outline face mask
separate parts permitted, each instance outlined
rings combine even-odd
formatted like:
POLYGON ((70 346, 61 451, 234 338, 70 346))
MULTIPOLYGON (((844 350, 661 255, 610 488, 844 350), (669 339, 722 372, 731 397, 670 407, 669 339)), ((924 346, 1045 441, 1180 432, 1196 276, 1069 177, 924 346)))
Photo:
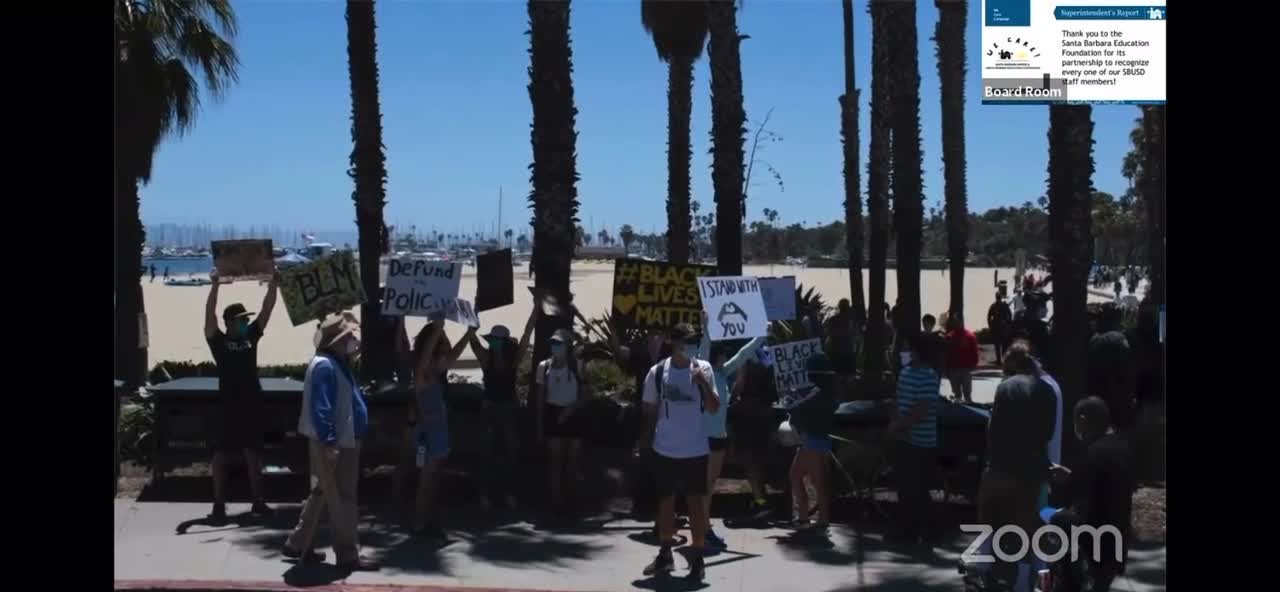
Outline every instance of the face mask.
POLYGON ((557 357, 561 357, 565 354, 564 344, 558 343, 551 343, 550 350, 552 355, 557 357))
POLYGON ((492 339, 487 342, 491 351, 501 351, 505 344, 505 340, 499 339, 492 339))
POLYGON ((671 346, 671 353, 672 357, 688 357, 688 346, 683 343, 673 343, 671 346))
POLYGON ((249 320, 241 318, 242 319, 237 319, 234 325, 236 334, 243 335, 248 333, 249 325, 249 320))
POLYGON ((353 356, 359 353, 361 344, 359 340, 354 338, 352 338, 345 341, 345 353, 350 356, 353 356))

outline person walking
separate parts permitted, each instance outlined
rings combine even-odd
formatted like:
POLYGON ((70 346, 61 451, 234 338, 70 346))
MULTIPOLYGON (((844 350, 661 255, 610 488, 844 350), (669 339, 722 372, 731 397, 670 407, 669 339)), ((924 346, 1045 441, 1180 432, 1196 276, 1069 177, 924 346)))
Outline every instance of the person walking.
POLYGON ((503 325, 494 325, 483 338, 487 346, 473 333, 469 333, 469 344, 482 369, 484 393, 483 408, 489 432, 491 461, 489 475, 490 491, 480 497, 482 505, 488 508, 492 496, 502 489, 507 507, 512 508, 517 504, 510 481, 515 472, 519 453, 519 439, 517 422, 522 404, 516 393, 517 369, 527 350, 541 307, 536 301, 519 341, 512 338, 509 329, 503 325))
POLYGON ((156 269, 154 265, 150 265, 149 267, 150 277, 150 282, 153 283, 155 279, 156 275, 156 269))
POLYGON ((315 341, 317 350, 305 374, 298 433, 308 439, 311 491, 304 503, 297 525, 285 543, 283 555, 306 562, 323 561, 323 555, 313 550, 314 540, 322 515, 327 514, 331 529, 336 566, 345 571, 375 570, 377 566, 359 555, 358 536, 358 490, 360 441, 369 426, 367 404, 352 367, 360 352, 359 324, 350 313, 330 316, 321 322, 315 341))
POLYGON ((946 372, 952 388, 953 397, 958 401, 965 403, 972 403, 973 382, 972 373, 977 368, 979 360, 979 345, 975 334, 964 326, 962 317, 959 313, 950 315, 947 322, 946 347, 946 372))
POLYGON ((414 375, 415 404, 419 415, 415 440, 417 444, 416 458, 419 476, 411 528, 414 535, 439 540, 447 536, 436 526, 435 517, 436 501, 443 464, 450 451, 447 407, 444 395, 447 381, 447 374, 461 354, 475 328, 469 328, 467 336, 455 345, 450 344, 444 330, 444 321, 438 318, 425 326, 415 338, 414 349, 415 362, 414 375))
POLYGON ((791 525, 799 529, 813 529, 813 532, 823 532, 830 524, 832 498, 830 479, 830 454, 832 450, 832 440, 830 433, 834 424, 834 416, 840 397, 838 393, 840 382, 834 379, 835 375, 831 362, 823 354, 817 353, 806 360, 806 373, 812 386, 794 399, 788 409, 790 424, 799 437, 800 443, 789 472, 793 514, 791 525), (810 511, 806 480, 811 484, 818 496, 816 500, 818 520, 811 524, 808 518, 810 511))
POLYGON ((901 513, 898 519, 898 537, 904 542, 914 544, 918 538, 928 539, 935 535, 929 490, 937 463, 938 418, 941 378, 933 365, 927 362, 939 353, 933 349, 939 346, 935 341, 918 338, 913 341, 911 361, 901 372, 897 382, 895 415, 890 424, 890 433, 895 435, 894 454, 901 513))
POLYGON ((727 548, 725 541, 716 534, 710 522, 710 510, 715 491, 715 486, 721 473, 729 442, 726 424, 732 391, 729 385, 731 379, 747 361, 753 358, 757 350, 766 343, 768 337, 758 337, 751 340, 731 355, 725 346, 712 344, 708 327, 708 315, 703 311, 702 318, 703 328, 701 341, 696 358, 710 361, 716 383, 716 391, 720 401, 719 409, 715 412, 704 412, 704 426, 708 435, 709 452, 707 477, 706 514, 708 521, 706 540, 708 548, 717 549, 727 548))
POLYGON ((204 333, 218 372, 218 403, 211 414, 208 432, 211 436, 214 505, 209 517, 216 525, 227 521, 226 507, 227 455, 231 453, 243 453, 253 500, 251 512, 257 515, 269 515, 273 512, 265 503, 260 456, 263 446, 265 405, 258 375, 258 344, 271 317, 276 302, 279 273, 273 274, 256 320, 249 321, 254 315, 238 302, 227 306, 222 315, 225 331, 219 329, 216 311, 221 280, 215 270, 210 275, 212 283, 206 302, 204 333))
POLYGON ((1012 323, 1012 313, 1008 305, 1004 300, 1004 294, 998 290, 995 295, 995 300, 989 308, 987 315, 987 323, 994 343, 997 365, 1002 364, 1004 353, 1010 338, 1010 331, 1012 323))
POLYGON ((675 569, 672 549, 674 545, 675 495, 680 492, 684 494, 690 516, 691 537, 688 580, 699 582, 705 578, 704 550, 707 526, 706 505, 709 443, 703 418, 704 411, 719 412, 720 400, 716 392, 714 373, 710 363, 692 357, 699 343, 692 326, 681 322, 669 332, 667 341, 672 355, 653 366, 646 379, 642 398, 652 439, 652 455, 656 486, 660 548, 656 559, 643 570, 644 576, 666 575, 675 569))
POLYGON ((581 378, 584 368, 573 351, 573 336, 567 329, 558 329, 550 339, 551 357, 539 363, 534 374, 537 396, 535 411, 535 428, 539 443, 545 443, 548 451, 548 482, 549 500, 553 511, 563 512, 569 509, 563 492, 565 483, 576 484, 582 443, 580 424, 575 415, 587 399, 585 382, 581 378))
POLYGON ((170 268, 166 265, 163 271, 163 277, 162 279, 167 282, 170 276, 170 268))
POLYGON ((728 456, 737 459, 744 468, 752 496, 749 506, 749 514, 756 520, 763 519, 768 513, 764 475, 764 467, 767 462, 774 433, 780 421, 772 405, 778 400, 776 385, 768 357, 761 355, 767 350, 757 350, 757 354, 741 368, 733 385, 733 395, 730 406, 733 424, 732 451, 728 456))

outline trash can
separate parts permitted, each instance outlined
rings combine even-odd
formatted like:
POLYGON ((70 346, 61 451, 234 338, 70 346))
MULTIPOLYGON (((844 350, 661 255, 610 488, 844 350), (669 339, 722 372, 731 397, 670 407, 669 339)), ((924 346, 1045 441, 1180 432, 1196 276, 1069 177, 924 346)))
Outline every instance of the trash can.
POLYGON ((118 482, 121 465, 121 452, 119 439, 120 429, 120 420, 121 402, 124 383, 119 380, 114 380, 114 424, 115 428, 114 435, 114 464, 113 499, 118 491, 118 482))

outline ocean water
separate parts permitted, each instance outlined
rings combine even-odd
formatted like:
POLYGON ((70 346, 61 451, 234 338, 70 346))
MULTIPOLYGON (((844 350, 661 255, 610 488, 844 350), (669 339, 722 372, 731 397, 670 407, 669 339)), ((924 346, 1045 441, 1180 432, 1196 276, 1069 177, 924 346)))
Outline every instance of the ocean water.
MULTIPOLYGON (((206 275, 213 269, 213 262, 211 257, 176 259, 161 259, 143 258, 143 267, 154 266, 157 279, 162 277, 166 268, 168 268, 170 275, 185 278, 191 274, 206 275)), ((149 271, 144 277, 149 277, 149 271)))

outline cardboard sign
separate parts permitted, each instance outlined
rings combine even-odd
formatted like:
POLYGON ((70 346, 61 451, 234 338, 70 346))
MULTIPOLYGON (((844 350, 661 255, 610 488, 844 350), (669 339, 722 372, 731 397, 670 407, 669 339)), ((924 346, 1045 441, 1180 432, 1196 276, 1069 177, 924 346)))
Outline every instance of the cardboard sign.
POLYGON ((477 314, 472 305, 469 301, 462 299, 455 298, 446 301, 439 312, 434 313, 433 317, 438 316, 442 316, 447 320, 470 327, 479 327, 479 320, 477 314))
POLYGON ((775 383, 778 391, 783 392, 812 386, 806 370, 808 358, 823 352, 821 340, 816 338, 806 340, 791 342, 769 348, 772 352, 775 383))
POLYGON ((768 320, 759 280, 749 276, 712 276, 698 278, 699 290, 704 310, 708 316, 708 329, 711 341, 746 339, 767 336, 768 320))
POLYGON ((457 262, 431 261, 420 259, 392 259, 388 261, 382 310, 382 314, 392 316, 431 316, 443 310, 449 300, 457 299, 462 273, 462 264, 457 262))
POLYGON ((272 241, 267 239, 211 241, 211 249, 215 268, 220 278, 224 281, 255 280, 270 279, 275 269, 272 241))
POLYGON ((713 275, 716 269, 710 266, 649 261, 637 259, 616 259, 615 263, 612 314, 613 321, 621 328, 654 329, 667 329, 683 322, 699 328, 702 305, 699 295, 698 277, 713 275))
POLYGON ((366 297, 361 283, 358 267, 351 251, 340 251, 281 272, 280 290, 292 323, 295 327, 311 320, 318 320, 326 314, 342 311, 363 303, 366 297))
POLYGON ((774 321, 795 320, 796 313, 795 276, 790 276, 778 278, 759 278, 760 285, 766 310, 767 320, 774 321))
POLYGON ((512 304, 514 300, 514 280, 512 258, 512 252, 509 248, 480 255, 476 257, 477 284, 477 291, 474 299, 476 312, 481 312, 512 304))

